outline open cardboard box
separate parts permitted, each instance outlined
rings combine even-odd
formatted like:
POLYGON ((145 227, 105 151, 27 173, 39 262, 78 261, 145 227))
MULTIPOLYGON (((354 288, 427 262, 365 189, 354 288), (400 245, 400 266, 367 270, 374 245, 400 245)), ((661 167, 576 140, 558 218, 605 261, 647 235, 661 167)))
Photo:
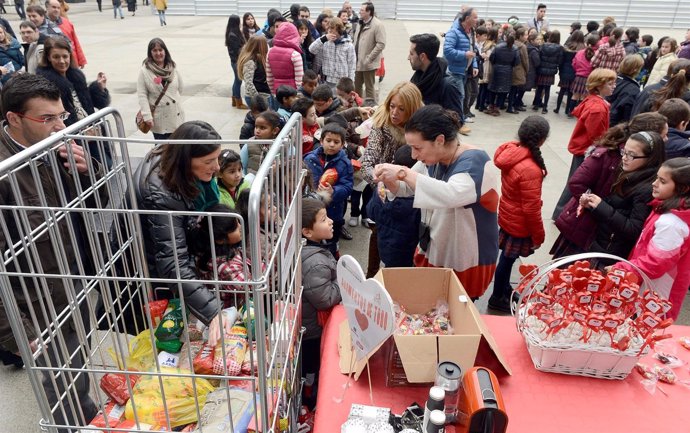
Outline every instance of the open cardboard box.
MULTIPOLYGON (((407 379, 411 383, 429 383, 435 381, 436 369, 439 362, 452 361, 459 365, 464 373, 475 365, 475 360, 481 358, 481 365, 491 369, 498 375, 512 374, 510 368, 498 348, 496 343, 477 310, 452 270, 443 268, 387 268, 381 270, 374 278, 384 286, 393 300, 403 306, 407 312, 415 314, 425 313, 435 307, 438 300, 446 300, 449 305, 450 322, 453 330, 453 335, 393 335, 394 340, 401 358, 407 379)), ((351 371, 351 353, 349 332, 346 320, 340 329, 339 347, 341 372, 346 374, 353 372, 356 380, 366 365, 366 360, 355 363, 351 371)))

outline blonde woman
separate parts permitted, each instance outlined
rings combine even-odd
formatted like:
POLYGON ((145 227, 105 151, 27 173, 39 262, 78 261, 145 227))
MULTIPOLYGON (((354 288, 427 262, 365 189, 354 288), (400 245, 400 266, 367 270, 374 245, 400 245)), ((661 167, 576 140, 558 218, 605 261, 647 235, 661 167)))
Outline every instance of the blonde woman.
MULTIPOLYGON (((410 117, 423 105, 422 96, 417 86, 409 82, 403 82, 398 84, 391 90, 383 104, 377 109, 372 118, 372 129, 368 138, 368 145, 362 157, 362 174, 372 190, 376 191, 376 183, 374 179, 374 167, 379 164, 392 163, 394 155, 397 149, 406 144, 404 128, 410 117)), ((369 246, 369 255, 367 277, 373 277, 379 269, 379 258, 375 226, 369 226, 372 230, 369 246)))
POLYGON ((268 49, 266 38, 262 36, 252 36, 242 48, 238 57, 237 68, 240 79, 244 81, 246 94, 245 99, 247 105, 250 105, 250 98, 259 95, 263 96, 268 103, 271 97, 271 91, 266 78, 266 61, 268 49))
POLYGON ((4 27, 0 24, 0 73, 1 71, 0 83, 4 84, 15 72, 20 70, 24 65, 25 60, 21 48, 21 44, 9 34, 4 27), (11 64, 13 68, 5 67, 5 65, 9 66, 11 64))

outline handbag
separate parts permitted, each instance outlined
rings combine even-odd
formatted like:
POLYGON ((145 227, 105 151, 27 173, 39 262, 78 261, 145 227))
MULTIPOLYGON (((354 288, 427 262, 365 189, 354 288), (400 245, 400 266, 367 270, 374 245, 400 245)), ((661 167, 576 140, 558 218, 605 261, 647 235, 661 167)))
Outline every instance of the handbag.
MULTIPOLYGON (((138 130, 145 134, 146 134, 150 131, 151 127, 149 124, 144 121, 143 114, 140 109, 135 116, 135 120, 138 130)), ((161 92, 157 98, 155 102, 151 107, 151 113, 153 117, 153 115, 157 106, 166 92, 170 82, 167 82, 164 86, 161 92)))

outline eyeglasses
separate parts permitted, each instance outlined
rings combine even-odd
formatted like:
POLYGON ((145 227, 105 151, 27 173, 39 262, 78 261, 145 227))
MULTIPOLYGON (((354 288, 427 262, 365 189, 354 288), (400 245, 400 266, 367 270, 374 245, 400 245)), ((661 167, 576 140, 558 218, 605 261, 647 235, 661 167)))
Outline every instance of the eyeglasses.
POLYGON ((629 151, 625 151, 624 149, 621 149, 620 152, 622 158, 627 159, 635 160, 638 159, 643 159, 650 158, 647 156, 638 156, 629 151))
POLYGON ((59 121, 65 122, 70 116, 70 112, 63 112, 56 115, 45 115, 38 118, 31 117, 26 115, 22 113, 14 113, 21 117, 39 123, 45 124, 56 123, 59 121))

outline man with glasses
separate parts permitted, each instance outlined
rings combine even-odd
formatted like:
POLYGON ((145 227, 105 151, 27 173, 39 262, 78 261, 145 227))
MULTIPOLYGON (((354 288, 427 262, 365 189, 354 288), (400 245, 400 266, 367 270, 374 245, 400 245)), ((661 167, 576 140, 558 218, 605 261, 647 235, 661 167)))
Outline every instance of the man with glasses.
MULTIPOLYGON (((80 311, 69 311, 68 287, 72 286, 76 295, 83 291, 80 279, 45 278, 40 282, 34 278, 12 277, 10 283, 31 349, 38 350, 37 337, 48 325, 45 321, 56 322, 58 315, 67 316, 50 341, 43 346, 36 361, 39 366, 82 368, 84 364, 76 329, 83 329, 88 335, 90 328, 84 302, 80 311), (52 304, 55 310, 44 310, 47 304, 52 304), (75 352, 74 358, 69 360, 64 357, 75 352)), ((19 234, 32 228, 35 237, 28 251, 16 250, 9 270, 22 273, 30 272, 29 263, 40 266, 43 274, 64 274, 67 265, 71 274, 79 274, 78 264, 83 266, 87 275, 92 274, 85 246, 87 236, 83 222, 76 212, 55 221, 56 228, 48 233, 40 228, 47 219, 45 211, 1 209, 2 215, 0 229, 0 253, 5 257, 12 245, 20 241, 19 234), (24 227, 22 221, 31 226, 24 227)), ((3 121, 0 125, 0 162, 5 161, 66 127, 64 122, 69 116, 63 106, 59 89, 44 77, 31 74, 21 74, 10 79, 5 85, 1 96, 3 121)), ((100 165, 81 147, 73 141, 40 159, 36 156, 32 163, 23 168, 14 168, 12 179, 0 177, 0 206, 34 206, 65 207, 77 197, 76 185, 86 188, 90 185, 89 166, 93 168, 95 174, 100 175, 100 165)), ((55 424, 86 425, 96 414, 97 408, 89 396, 89 378, 87 374, 61 373, 61 377, 50 378, 57 375, 54 371, 44 373, 43 383, 48 402, 52 406, 61 401, 54 415, 55 424), (61 397, 62 392, 67 392, 67 396, 61 397), (74 385, 67 390, 65 385, 74 385)), ((19 349, 11 329, 5 307, 0 299, 0 349, 16 355, 19 349)))

